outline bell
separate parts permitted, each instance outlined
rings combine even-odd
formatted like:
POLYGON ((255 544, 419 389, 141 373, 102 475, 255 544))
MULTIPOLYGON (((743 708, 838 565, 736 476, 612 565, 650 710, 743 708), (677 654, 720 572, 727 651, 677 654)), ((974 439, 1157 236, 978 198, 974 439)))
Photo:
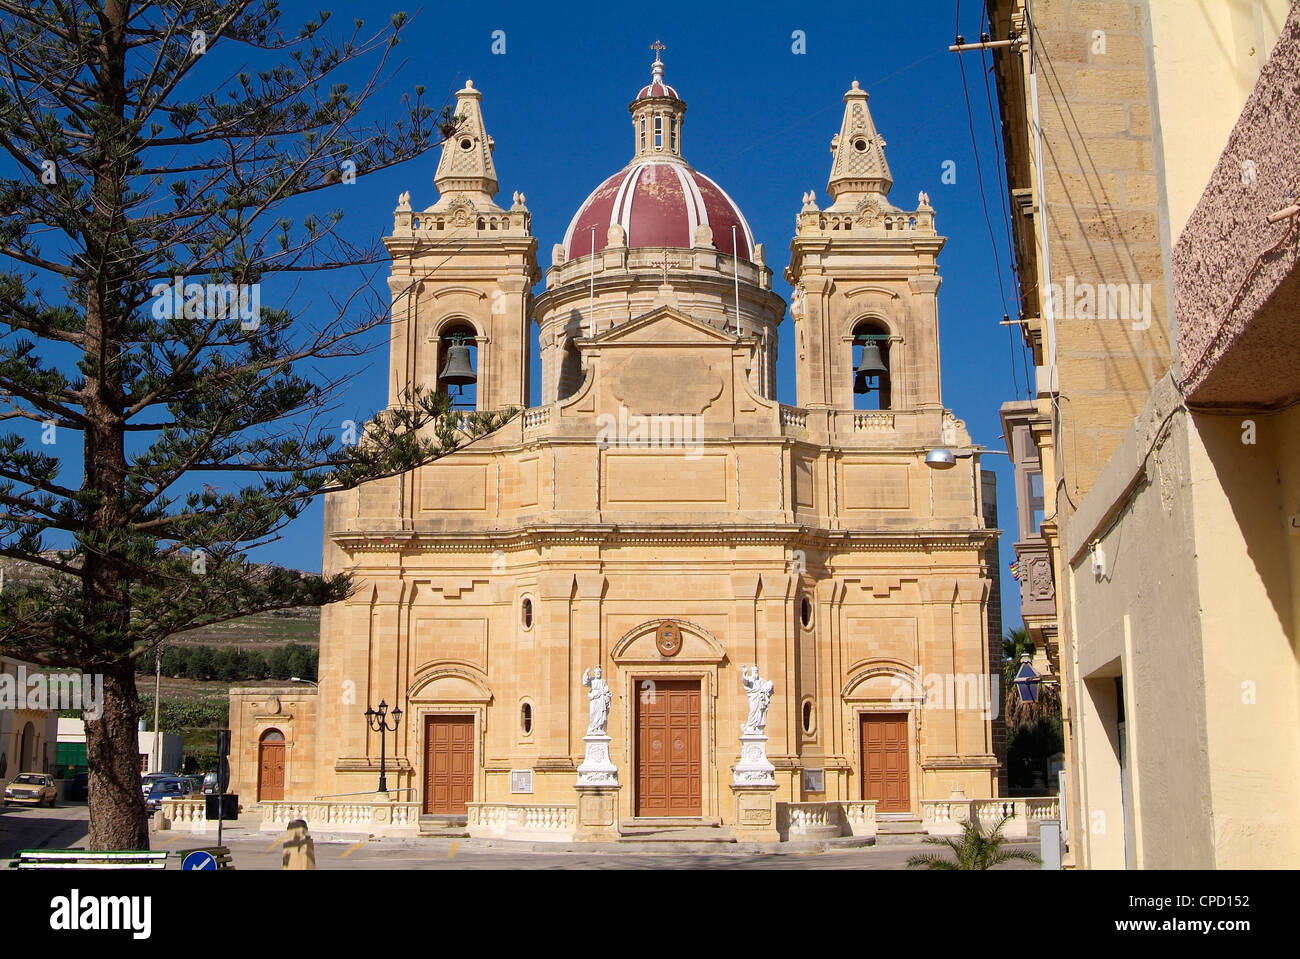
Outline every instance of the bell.
POLYGON ((882 359, 877 341, 868 341, 863 344, 862 357, 855 375, 854 388, 855 393, 862 394, 870 392, 873 388, 869 380, 874 377, 878 382, 880 377, 888 374, 888 370, 882 359))
POLYGON ((469 348, 461 344, 457 343, 447 348, 447 358, 444 367, 439 376, 441 382, 459 387, 475 383, 477 378, 471 363, 469 348))

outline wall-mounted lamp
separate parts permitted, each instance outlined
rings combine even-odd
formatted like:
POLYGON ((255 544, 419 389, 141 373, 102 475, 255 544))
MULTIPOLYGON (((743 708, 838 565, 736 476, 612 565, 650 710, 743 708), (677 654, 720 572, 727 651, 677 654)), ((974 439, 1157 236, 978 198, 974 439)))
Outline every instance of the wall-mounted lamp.
POLYGON ((1100 540, 1094 540, 1090 545, 1092 571, 1095 579, 1100 580, 1106 575, 1106 556, 1100 540))
POLYGON ((925 457, 925 463, 930 469, 945 470, 955 467, 957 458, 971 458, 977 451, 981 455, 1011 455, 1006 451, 987 449, 975 450, 955 451, 947 447, 937 447, 928 451, 925 457))

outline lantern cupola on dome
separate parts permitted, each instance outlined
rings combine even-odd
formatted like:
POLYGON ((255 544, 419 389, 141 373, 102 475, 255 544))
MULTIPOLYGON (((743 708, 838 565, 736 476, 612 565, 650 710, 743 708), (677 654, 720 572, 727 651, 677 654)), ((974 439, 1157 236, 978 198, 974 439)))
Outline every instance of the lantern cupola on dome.
POLYGON ((650 48, 656 51, 650 84, 643 87, 629 105, 634 129, 634 157, 625 168, 602 182, 579 207, 566 232, 562 249, 566 261, 604 250, 612 232, 631 248, 660 247, 691 249, 702 245, 752 262, 757 258, 753 234, 738 206, 715 181, 691 167, 682 156, 682 128, 687 107, 674 87, 664 82, 664 65, 657 52, 666 48, 657 41, 650 48))

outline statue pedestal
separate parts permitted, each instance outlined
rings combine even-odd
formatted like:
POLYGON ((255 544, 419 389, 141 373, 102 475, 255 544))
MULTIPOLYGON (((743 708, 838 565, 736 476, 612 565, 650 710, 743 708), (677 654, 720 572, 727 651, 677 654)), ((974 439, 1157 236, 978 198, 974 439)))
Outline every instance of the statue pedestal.
POLYGON ((584 737, 586 748, 584 760, 578 768, 577 790, 578 794, 577 826, 574 835, 574 841, 617 841, 620 836, 618 828, 618 790, 617 768, 609 758, 610 736, 603 734, 589 734, 584 737))
POLYGON ((766 842, 780 842, 775 813, 775 795, 776 789, 775 768, 768 759, 766 753, 767 735, 760 733, 742 733, 740 738, 742 746, 740 760, 733 768, 734 823, 733 828, 737 841, 766 842))
POLYGON ((775 768, 768 759, 766 753, 767 736, 762 733, 742 733, 740 739, 742 744, 740 761, 733 767, 733 785, 738 786, 776 786, 775 768))
POLYGON ((572 839, 576 842, 618 841, 620 837, 618 822, 618 785, 598 786, 580 784, 576 787, 578 795, 577 825, 572 839))
POLYGON ((617 768, 609 759, 609 744, 611 739, 607 734, 589 734, 583 737, 586 747, 584 761, 578 766, 577 787, 618 787, 617 768))
POLYGON ((780 842, 780 836, 776 824, 775 794, 777 787, 774 781, 772 784, 745 784, 733 783, 734 809, 733 831, 737 842, 780 842))

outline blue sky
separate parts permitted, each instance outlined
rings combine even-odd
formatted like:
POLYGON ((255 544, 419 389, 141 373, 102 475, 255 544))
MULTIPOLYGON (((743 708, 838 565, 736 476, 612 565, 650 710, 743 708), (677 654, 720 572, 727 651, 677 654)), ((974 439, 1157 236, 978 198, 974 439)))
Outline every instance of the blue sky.
MULTIPOLYGON (((682 138, 687 161, 717 181, 740 204, 758 241, 765 244, 776 291, 788 300, 790 289, 782 278, 801 195, 812 188, 825 206, 830 139, 839 129, 843 93, 856 78, 867 91, 894 179, 893 202, 912 209, 919 190, 928 192, 947 245, 940 256, 939 309, 944 403, 965 421, 976 443, 1003 450, 997 407, 1026 390, 1023 350, 998 323, 1005 311, 1017 315, 1007 242, 1004 190, 984 76, 990 60, 966 54, 971 113, 969 120, 957 55, 945 51, 953 37, 955 0, 879 0, 854 3, 581 4, 463 3, 404 8, 415 15, 395 53, 395 75, 369 102, 370 117, 398 116, 401 96, 420 84, 436 105, 471 78, 480 91, 505 206, 515 189, 526 193, 543 269, 576 208, 596 185, 629 161, 633 144, 627 104, 649 79, 652 41, 663 40, 667 79, 689 105, 682 138), (972 143, 972 125, 982 168, 991 242, 972 143), (504 31, 505 54, 493 54, 494 31, 504 31), (800 30, 806 52, 793 51, 800 30)), ((343 211, 342 233, 363 243, 390 232, 397 195, 407 189, 417 210, 435 201, 436 152, 314 196, 321 206, 343 211)), ((364 419, 386 402, 387 339, 377 330, 365 360, 335 360, 325 373, 350 383, 339 418, 364 419)), ((312 571, 321 567, 322 508, 319 502, 254 557, 312 571)), ((1015 506, 1007 457, 987 456, 983 464, 998 474, 1005 623, 1019 624, 1018 586, 1006 573, 1015 534, 1015 506)), ((328 30, 344 32, 358 16, 377 28, 401 4, 396 0, 333 4, 328 30)), ((301 311, 357 284, 357 271, 312 275, 313 286, 290 304, 301 311)), ((795 402, 791 321, 787 318, 781 332, 777 397, 795 402)), ((288 34, 318 15, 319 4, 283 0, 281 26, 288 34)), ((970 0, 962 5, 961 31, 970 39, 981 32, 982 3, 970 0)), ((373 64, 349 65, 332 79, 359 85, 373 64)), ((223 76, 237 64, 223 58, 218 70, 223 76)), ((384 290, 382 269, 374 283, 384 290)))
MULTIPOLYGON (((954 0, 891 1, 853 4, 653 4, 646 7, 501 3, 431 5, 420 11, 403 35, 397 59, 407 61, 373 102, 377 111, 418 83, 437 101, 472 79, 480 91, 505 205, 514 189, 526 193, 543 268, 579 204, 596 185, 631 159, 632 139, 627 104, 649 77, 650 45, 657 37, 665 44, 666 77, 688 104, 683 143, 687 161, 719 182, 741 206, 775 273, 774 287, 787 300, 790 289, 781 277, 803 191, 814 188, 825 206, 830 139, 839 129, 843 93, 856 78, 867 91, 894 178, 891 200, 910 209, 919 190, 928 191, 947 244, 940 258, 939 308, 944 398, 980 444, 1002 450, 998 405, 1025 390, 1023 351, 998 323, 1005 311, 1017 315, 1008 251, 1004 190, 983 76, 991 61, 966 54, 966 79, 1003 290, 985 217, 957 55, 945 51, 954 34, 954 0), (493 34, 505 33, 505 54, 493 54, 493 34), (803 31, 806 53, 794 53, 796 31, 803 31), (948 161, 956 183, 942 182, 948 161)), ((397 194, 409 188, 416 209, 434 202, 435 153, 336 190, 347 234, 368 237, 388 233, 397 194)), ((1006 573, 1016 524, 1010 471, 1006 456, 986 456, 983 464, 998 473, 1004 621, 1019 623, 1018 585, 1006 573)), ((259 556, 303 568, 319 568, 322 523, 319 503, 259 556)), ((385 402, 387 357, 380 349, 354 378, 346 404, 364 414, 385 402)), ((777 396, 794 403, 791 325, 788 317, 781 333, 777 396)), ((358 15, 377 24, 380 5, 334 5, 334 25, 358 15)), ((961 30, 970 39, 981 31, 982 3, 964 3, 961 30)), ((286 3, 283 26, 313 17, 318 6, 286 3)))

